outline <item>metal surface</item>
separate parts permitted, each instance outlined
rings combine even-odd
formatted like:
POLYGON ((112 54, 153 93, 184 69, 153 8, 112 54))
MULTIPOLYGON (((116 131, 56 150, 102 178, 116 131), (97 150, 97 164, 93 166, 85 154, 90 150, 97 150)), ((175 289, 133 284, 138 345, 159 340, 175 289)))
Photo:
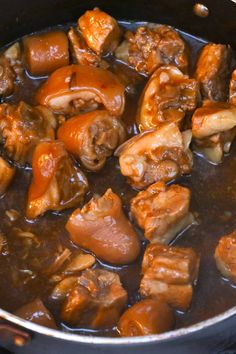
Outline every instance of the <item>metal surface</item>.
MULTIPOLYGON (((23 35, 43 28, 48 26, 75 20, 86 9, 98 6, 120 19, 143 20, 153 22, 159 22, 169 24, 198 36, 217 42, 229 42, 236 48, 236 5, 230 0, 207 0, 203 3, 209 10, 209 16, 205 18, 196 16, 192 10, 196 2, 191 0, 178 0, 173 1, 155 0, 147 2, 143 0, 127 0, 123 2, 116 0, 89 0, 85 2, 77 0, 42 0, 36 4, 27 0, 1 0, 0 25, 0 46, 23 35), (180 12, 176 17, 177 7, 180 12)), ((48 329, 25 321, 0 309, 0 318, 12 324, 12 328, 0 326, 0 345, 17 354, 40 354, 44 353, 51 354, 78 353, 95 354, 116 354, 121 353, 128 354, 141 353, 150 354, 159 352, 163 354, 168 353, 182 354, 191 352, 191 354, 218 353, 236 340, 236 307, 218 316, 190 327, 158 335, 134 338, 105 338, 81 336, 48 329), (1 336, 3 328, 11 333, 22 333, 15 341, 13 336, 7 339, 1 336), (33 340, 28 340, 28 332, 33 340), (18 340, 21 336, 25 341, 18 340)))

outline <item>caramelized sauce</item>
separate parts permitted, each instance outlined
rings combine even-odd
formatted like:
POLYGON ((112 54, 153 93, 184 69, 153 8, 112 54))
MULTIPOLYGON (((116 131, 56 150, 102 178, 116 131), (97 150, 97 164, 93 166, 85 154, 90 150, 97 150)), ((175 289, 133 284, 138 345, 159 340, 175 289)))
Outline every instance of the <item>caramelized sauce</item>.
MULTIPOLYGON (((38 297, 42 299, 54 315, 63 330, 98 335, 117 335, 116 330, 102 331, 94 331, 69 328, 60 322, 57 306, 48 298, 53 286, 44 272, 57 252, 63 247, 67 247, 73 251, 77 248, 71 244, 64 226, 72 210, 58 214, 50 212, 33 222, 26 221, 24 212, 26 201, 27 191, 31 176, 30 169, 18 169, 15 179, 4 197, 0 198, 0 232, 6 236, 8 245, 0 257, 0 307, 11 312, 38 297), (17 237, 15 227, 34 233, 37 237, 37 241, 17 237), (13 209, 18 210, 20 217, 12 223, 4 212, 13 209)), ((176 328, 187 326, 211 317, 228 309, 236 304, 236 290, 226 281, 222 279, 216 268, 214 258, 214 251, 220 236, 233 231, 236 227, 236 144, 234 144, 229 156, 225 157, 223 163, 217 166, 210 164, 199 156, 194 155, 194 166, 191 176, 181 178, 177 182, 191 189, 192 193, 192 201, 191 210, 197 214, 197 224, 192 226, 175 239, 173 245, 192 247, 201 254, 201 263, 198 283, 194 290, 193 302, 189 311, 184 314, 177 313, 176 328)), ((129 217, 129 201, 137 193, 126 182, 119 170, 117 158, 110 158, 100 173, 86 173, 89 181, 90 191, 86 197, 87 202, 94 193, 103 194, 110 186, 122 199, 125 212, 129 217)), ((118 62, 113 58, 109 58, 111 69, 121 77, 131 80, 124 117, 130 135, 137 133, 134 121, 138 98, 146 80, 129 67, 118 62)), ((140 281, 142 254, 135 264, 122 267, 112 267, 98 261, 98 265, 116 272, 120 275, 123 284, 129 294, 129 305, 135 303, 139 298, 138 290, 140 281)), ((33 104, 36 89, 46 79, 34 79, 26 76, 23 85, 19 85, 14 95, 6 100, 14 104, 24 99, 27 103, 33 104)), ((200 39, 182 33, 191 50, 191 71, 193 70, 196 54, 205 42, 200 39)), ((142 241, 144 251, 146 243, 142 232, 134 225, 142 241)), ((140 24, 122 22, 123 26, 132 29, 140 24)))

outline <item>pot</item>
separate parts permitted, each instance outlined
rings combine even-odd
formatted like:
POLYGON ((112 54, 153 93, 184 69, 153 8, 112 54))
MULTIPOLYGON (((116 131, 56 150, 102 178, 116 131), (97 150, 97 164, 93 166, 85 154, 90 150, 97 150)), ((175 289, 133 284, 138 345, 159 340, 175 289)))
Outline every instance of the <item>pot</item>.
MULTIPOLYGON (((206 14, 209 9, 209 16, 203 17, 193 11, 195 0, 177 0, 173 1, 159 0, 146 1, 142 0, 127 0, 123 1, 113 0, 89 0, 85 1, 73 0, 40 0, 37 4, 33 1, 23 0, 1 0, 0 9, 0 47, 24 35, 58 24, 76 20, 85 10, 98 6, 116 18, 124 20, 137 20, 168 24, 195 35, 214 42, 230 43, 232 47, 236 47, 236 4, 230 0, 205 0, 203 4, 207 7, 202 15, 206 14)), ((163 354, 168 353, 183 354, 191 352, 193 354, 218 353, 228 346, 236 342, 236 306, 220 315, 192 326, 159 335, 134 338, 105 338, 79 335, 52 330, 23 320, 5 311, 0 309, 0 345, 5 348, 17 354, 63 354, 68 353, 73 354, 78 353, 95 354, 136 354, 143 353, 151 354, 159 352, 163 354)))

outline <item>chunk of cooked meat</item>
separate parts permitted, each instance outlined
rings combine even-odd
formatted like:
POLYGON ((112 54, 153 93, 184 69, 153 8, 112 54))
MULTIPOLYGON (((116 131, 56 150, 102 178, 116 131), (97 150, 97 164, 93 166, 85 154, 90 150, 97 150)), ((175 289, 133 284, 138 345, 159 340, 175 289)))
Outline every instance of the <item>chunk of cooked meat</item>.
POLYGON ((16 77, 15 73, 10 64, 8 60, 3 56, 1 57, 0 58, 0 96, 8 96, 12 94, 14 90, 14 84, 16 77))
POLYGON ((57 30, 25 37, 23 41, 24 60, 28 71, 31 75, 36 76, 43 76, 47 75, 51 73, 57 69, 64 66, 69 65, 69 46, 68 39, 65 33, 57 30))
POLYGON ((128 182, 134 187, 138 189, 142 189, 151 184, 158 181, 168 182, 180 175, 190 173, 192 166, 192 154, 189 148, 189 146, 191 139, 191 131, 186 131, 181 133, 177 125, 173 123, 164 124, 158 129, 142 133, 132 138, 122 145, 115 153, 119 158, 121 173, 128 178, 128 182))
POLYGON ((32 162, 33 178, 28 193, 28 198, 26 215, 28 219, 33 219, 49 210, 53 210, 58 211, 76 206, 83 198, 88 188, 88 183, 86 177, 74 163, 66 151, 62 142, 55 141, 43 142, 37 145, 34 152, 32 162))
POLYGON ((230 82, 229 91, 229 102, 234 105, 236 106, 236 68, 232 73, 230 82))
POLYGON ((38 298, 32 302, 25 305, 19 309, 14 313, 16 316, 20 317, 25 320, 35 323, 39 325, 54 329, 57 329, 56 323, 48 309, 44 306, 43 302, 38 298))
POLYGON ((162 182, 157 182, 145 190, 138 193, 138 195, 131 200, 131 212, 138 224, 145 232, 145 237, 152 243, 158 242, 163 243, 169 243, 181 231, 193 222, 193 216, 189 211, 191 193, 189 189, 178 185, 167 186, 162 182))
POLYGON ((92 329, 102 329, 111 328, 117 324, 119 318, 127 303, 127 293, 122 286, 119 276, 115 273, 99 269, 93 270, 85 270, 79 278, 64 303, 61 312, 61 317, 63 321, 70 324, 70 325, 83 327, 84 325, 92 329))
POLYGON ((146 299, 137 303, 127 310, 121 317, 118 323, 118 330, 121 337, 126 337, 141 336, 155 334, 159 334, 168 331, 172 329, 174 325, 174 315, 173 311, 168 304, 162 301, 151 299, 146 299))
POLYGON ((87 44, 98 56, 105 53, 112 52, 116 49, 119 43, 121 35, 121 31, 117 22, 113 17, 102 11, 98 8, 94 8, 93 10, 86 11, 85 14, 80 17, 78 21, 78 25, 87 44))
POLYGON ((95 110, 99 105, 103 105, 112 115, 119 116, 123 113, 125 101, 124 93, 125 89, 114 74, 106 70, 86 65, 70 65, 56 70, 41 87, 38 92, 36 98, 37 102, 50 108, 55 112, 69 114, 77 114, 82 112, 80 111, 88 111, 95 110))
POLYGON ((133 262, 138 256, 140 252, 140 243, 138 237, 130 223, 123 213, 121 199, 109 188, 102 197, 95 196, 82 209, 78 209, 73 212, 66 226, 66 228, 70 235, 70 239, 76 244, 83 248, 90 250, 99 258, 107 262, 117 265, 127 264, 133 262))
POLYGON ((73 28, 71 28, 68 33, 68 37, 71 45, 72 55, 75 62, 76 63, 82 65, 98 66, 101 62, 101 57, 99 56, 88 47, 80 32, 73 28))
POLYGON ((228 103, 220 102, 214 102, 206 101, 203 107, 197 109, 192 116, 192 133, 196 151, 202 153, 206 158, 208 160, 213 163, 221 163, 224 154, 229 152, 233 140, 236 134, 236 107, 228 103))
POLYGON ((160 66, 170 64, 178 67, 181 71, 186 72, 188 68, 188 60, 186 52, 186 46, 183 40, 177 32, 171 27, 164 25, 151 25, 153 26, 139 27, 135 33, 127 32, 126 35, 126 41, 122 43, 120 47, 117 48, 116 55, 118 59, 128 62, 132 66, 139 72, 144 74, 149 75, 160 66))
POLYGON ((186 311, 189 307, 192 299, 193 289, 193 285, 196 284, 198 275, 199 263, 200 259, 193 249, 189 248, 174 247, 166 246, 158 243, 154 244, 148 245, 144 255, 142 267, 143 277, 140 286, 140 292, 143 297, 152 297, 164 300, 172 306, 181 311, 186 311))
POLYGON ((106 161, 107 157, 111 156, 116 147, 117 147, 124 142, 126 135, 125 127, 119 118, 110 115, 107 111, 98 110, 74 117, 66 121, 58 130, 58 139, 64 142, 65 148, 77 158, 79 158, 83 165, 88 169, 92 171, 98 171, 102 169, 106 161))
POLYGON ((48 109, 42 106, 32 107, 22 101, 17 105, 4 104, 0 105, 0 142, 4 144, 4 147, 11 159, 21 164, 31 163, 32 155, 35 146, 42 140, 55 139, 55 130, 57 126, 57 121, 52 112, 48 109))
POLYGON ((201 52, 196 65, 195 76, 199 83, 202 96, 204 99, 208 99, 214 101, 225 101, 227 97, 228 91, 228 85, 230 69, 231 59, 231 50, 230 46, 226 45, 210 43, 204 46, 201 52))
POLYGON ((174 66, 162 66, 153 73, 144 90, 139 103, 139 107, 137 115, 137 120, 140 130, 149 130, 157 127, 164 122, 174 122, 181 124, 186 112, 191 112, 196 108, 198 97, 198 84, 196 80, 190 78, 182 73, 179 69, 174 66))
POLYGON ((13 167, 6 161, 0 156, 0 197, 3 195, 10 184, 15 174, 15 168, 13 167))
POLYGON ((225 236, 221 237, 215 251, 215 257, 216 265, 218 269, 224 277, 229 279, 233 284, 236 284, 236 231, 233 231, 232 233, 225 236))
POLYGON ((22 75, 23 68, 22 67, 21 56, 21 52, 20 48, 19 43, 15 43, 7 49, 0 57, 0 96, 6 97, 12 94, 15 88, 15 82, 20 80, 22 75))

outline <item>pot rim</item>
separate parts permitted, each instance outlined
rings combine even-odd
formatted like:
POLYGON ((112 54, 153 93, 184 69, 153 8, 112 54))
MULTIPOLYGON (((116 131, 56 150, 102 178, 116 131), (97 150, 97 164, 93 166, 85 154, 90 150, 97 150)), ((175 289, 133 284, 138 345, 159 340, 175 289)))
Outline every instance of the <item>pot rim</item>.
POLYGON ((16 316, 4 310, 0 309, 0 318, 10 322, 16 325, 37 333, 48 336, 58 339, 80 343, 84 344, 105 345, 113 345, 120 346, 138 344, 148 344, 158 342, 162 342, 168 340, 174 340, 180 337, 188 335, 210 327, 230 318, 236 314, 236 305, 234 307, 218 315, 206 320, 190 326, 184 328, 178 329, 161 334, 151 335, 139 337, 116 338, 110 337, 103 337, 89 336, 72 333, 64 332, 57 330, 52 329, 27 321, 16 316))

